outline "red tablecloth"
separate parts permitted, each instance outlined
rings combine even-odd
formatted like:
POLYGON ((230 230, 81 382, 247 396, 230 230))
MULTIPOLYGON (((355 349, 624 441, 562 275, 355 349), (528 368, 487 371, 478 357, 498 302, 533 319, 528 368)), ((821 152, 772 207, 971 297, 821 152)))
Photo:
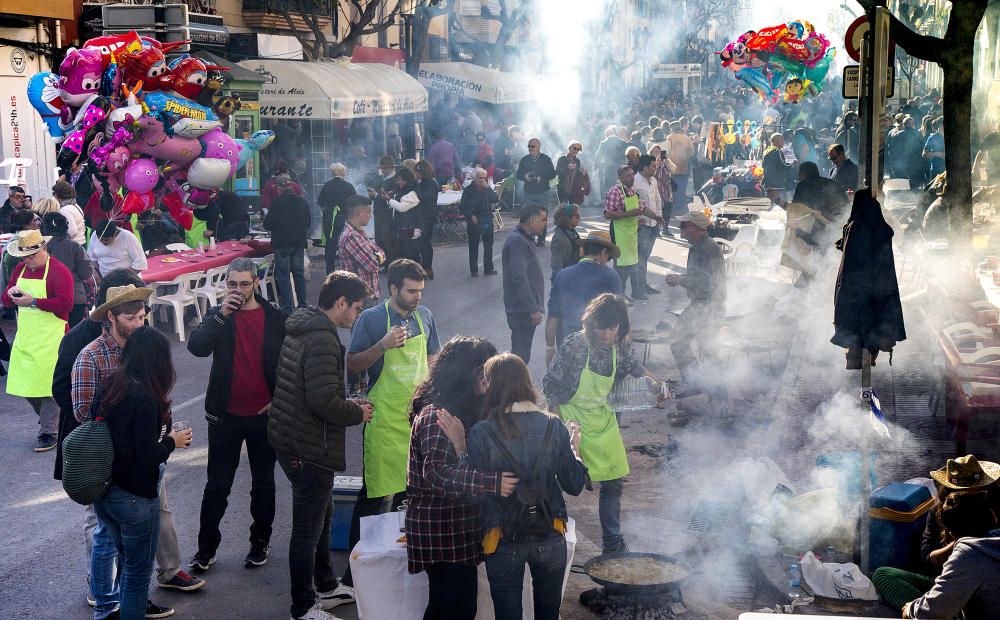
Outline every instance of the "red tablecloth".
POLYGON ((237 241, 218 242, 215 252, 206 249, 204 254, 198 254, 197 250, 181 252, 153 257, 148 259, 148 268, 139 274, 145 282, 168 282, 183 274, 203 272, 213 268, 227 265, 233 260, 239 257, 256 257, 268 255, 270 251, 255 248, 237 241), (164 259, 177 259, 178 263, 171 260, 164 259))

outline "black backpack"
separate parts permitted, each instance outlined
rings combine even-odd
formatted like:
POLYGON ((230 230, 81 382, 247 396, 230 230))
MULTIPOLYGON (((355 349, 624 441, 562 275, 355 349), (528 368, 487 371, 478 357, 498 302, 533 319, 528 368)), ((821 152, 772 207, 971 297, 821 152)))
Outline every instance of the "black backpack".
POLYGON ((554 419, 549 418, 543 440, 530 470, 526 470, 509 451, 490 425, 485 426, 485 431, 510 464, 520 481, 508 503, 514 505, 503 511, 501 526, 504 538, 512 542, 530 542, 547 538, 555 532, 553 524, 554 517, 549 496, 548 482, 539 470, 543 456, 548 450, 555 423, 554 419))

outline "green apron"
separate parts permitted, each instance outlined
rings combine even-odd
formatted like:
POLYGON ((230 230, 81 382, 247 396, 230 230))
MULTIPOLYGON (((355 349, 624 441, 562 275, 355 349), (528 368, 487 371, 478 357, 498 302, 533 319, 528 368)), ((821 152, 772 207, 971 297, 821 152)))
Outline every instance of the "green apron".
POLYGON ((329 230, 324 230, 321 241, 321 245, 325 247, 334 237, 334 234, 336 218, 341 210, 339 206, 333 206, 332 212, 331 225, 329 230))
POLYGON ((625 476, 630 472, 627 456, 614 411, 608 406, 607 401, 612 389, 617 368, 617 346, 612 347, 612 374, 606 377, 591 371, 589 367, 590 353, 588 348, 586 365, 581 374, 577 391, 567 403, 560 405, 559 410, 562 419, 578 421, 581 429, 580 454, 589 471, 591 479, 595 481, 615 480, 625 476))
POLYGON ((207 229, 207 222, 196 217, 193 217, 193 222, 190 230, 185 231, 185 244, 192 249, 197 249, 199 243, 205 244, 207 245, 208 241, 204 235, 204 234, 207 229))
MULTIPOLYGON (((612 226, 614 234, 614 242, 620 249, 621 253, 615 263, 616 267, 626 267, 638 264, 638 216, 612 220, 612 226)), ((628 195, 623 185, 619 183, 624 199, 624 205, 626 212, 639 208, 639 194, 628 195)))
POLYGON ((138 214, 132 214, 129 221, 131 226, 132 231, 141 245, 142 242, 140 229, 138 225, 138 214))
MULTIPOLYGON (((6 390, 8 394, 25 397, 50 397, 52 393, 52 381, 60 343, 66 332, 67 322, 50 312, 32 307, 19 307, 17 319, 18 329, 12 346, 6 390)), ((42 279, 25 279, 23 270, 16 284, 22 291, 36 299, 47 299, 47 279, 51 257, 47 261, 42 279)))
MULTIPOLYGON (((421 333, 407 339, 402 347, 387 350, 384 354, 382 371, 368 396, 374 408, 373 418, 364 429, 364 478, 368 498, 389 496, 405 490, 410 436, 410 426, 408 416, 409 406, 416 388, 428 375, 427 336, 419 314, 414 312, 421 333)), ((386 301, 385 306, 387 314, 387 331, 391 329, 389 305, 386 301)))

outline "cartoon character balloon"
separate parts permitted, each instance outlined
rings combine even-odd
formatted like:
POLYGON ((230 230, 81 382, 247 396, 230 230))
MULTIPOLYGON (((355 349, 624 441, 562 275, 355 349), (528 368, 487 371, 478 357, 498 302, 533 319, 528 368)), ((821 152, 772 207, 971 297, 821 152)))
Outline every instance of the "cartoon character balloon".
POLYGON ((811 23, 804 21, 793 21, 755 31, 748 31, 726 46, 719 54, 722 66, 732 71, 735 77, 754 89, 768 105, 780 102, 795 103, 820 92, 836 52, 825 36, 816 32, 811 23))
POLYGON ((39 73, 29 80, 27 97, 44 122, 54 142, 61 145, 56 162, 65 178, 74 178, 81 199, 91 208, 113 215, 141 212, 161 202, 186 229, 192 225, 192 208, 202 208, 252 155, 267 146, 274 134, 259 131, 248 140, 236 141, 226 133, 228 117, 239 109, 239 98, 233 95, 216 98, 224 84, 225 67, 212 65, 187 54, 168 62, 167 54, 186 42, 164 43, 132 32, 99 37, 86 41, 82 48, 70 48, 56 73, 39 73))

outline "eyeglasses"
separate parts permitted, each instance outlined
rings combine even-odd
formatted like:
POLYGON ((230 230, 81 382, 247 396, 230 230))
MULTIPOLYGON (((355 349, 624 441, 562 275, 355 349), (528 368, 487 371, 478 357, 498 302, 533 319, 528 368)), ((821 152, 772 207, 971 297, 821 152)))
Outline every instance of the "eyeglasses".
POLYGON ((579 151, 582 149, 579 147, 575 146, 571 146, 570 149, 572 151, 579 151))

